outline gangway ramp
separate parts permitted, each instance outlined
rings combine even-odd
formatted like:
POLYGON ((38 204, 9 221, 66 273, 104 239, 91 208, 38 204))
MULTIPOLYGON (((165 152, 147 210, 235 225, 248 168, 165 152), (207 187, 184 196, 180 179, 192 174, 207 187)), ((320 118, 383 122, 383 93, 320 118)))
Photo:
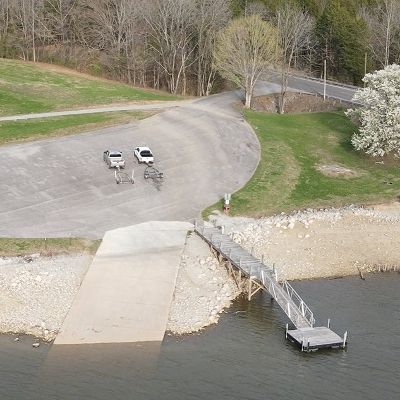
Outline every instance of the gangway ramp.
POLYGON ((294 325, 296 329, 286 329, 286 337, 301 346, 302 350, 308 351, 326 347, 345 347, 347 336, 346 332, 343 339, 328 327, 314 327, 315 321, 314 314, 301 297, 287 281, 279 282, 275 268, 266 265, 263 260, 259 260, 241 246, 232 240, 229 236, 222 233, 220 229, 213 227, 207 227, 203 224, 195 223, 195 232, 207 242, 217 253, 220 259, 224 259, 228 262, 228 267, 239 285, 244 287, 247 283, 247 290, 250 300, 252 296, 260 290, 265 290, 273 297, 284 312, 294 325), (242 279, 243 278, 247 281, 244 286, 242 279))
POLYGON ((193 229, 193 225, 185 222, 149 222, 124 228, 113 230, 106 233, 63 324, 59 334, 55 341, 55 345, 70 344, 118 343, 153 341, 162 341, 164 336, 178 271, 188 231, 193 229))

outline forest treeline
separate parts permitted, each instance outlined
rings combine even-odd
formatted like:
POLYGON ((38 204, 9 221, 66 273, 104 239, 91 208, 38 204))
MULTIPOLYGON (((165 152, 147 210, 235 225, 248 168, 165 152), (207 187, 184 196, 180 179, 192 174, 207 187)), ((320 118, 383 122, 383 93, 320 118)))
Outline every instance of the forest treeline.
MULTIPOLYGON (((265 20, 274 25, 278 31, 284 27, 286 40, 292 33, 292 40, 296 41, 296 20, 300 25, 305 19, 311 27, 301 43, 291 47, 295 50, 290 56, 290 67, 299 69, 315 76, 322 76, 324 63, 326 59, 328 77, 349 83, 359 84, 365 71, 371 71, 400 61, 400 0, 157 0, 0 0, 0 57, 55 63, 138 85, 168 90, 172 93, 207 95, 217 88, 220 79, 213 65, 213 53, 218 33, 236 17, 258 14, 265 20), (293 10, 303 16, 294 20, 285 19, 291 13, 287 11, 293 10)), ((285 42, 279 47, 285 52, 285 42)))

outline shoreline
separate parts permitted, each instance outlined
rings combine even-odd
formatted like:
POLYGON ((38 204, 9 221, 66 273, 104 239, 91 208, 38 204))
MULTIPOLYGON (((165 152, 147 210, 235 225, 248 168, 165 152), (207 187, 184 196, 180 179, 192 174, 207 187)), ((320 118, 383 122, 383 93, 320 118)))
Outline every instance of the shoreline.
POLYGON ((225 268, 221 266, 217 259, 208 246, 198 235, 193 232, 188 236, 185 248, 182 255, 181 264, 178 273, 174 295, 171 305, 169 320, 166 328, 166 332, 179 335, 198 332, 210 325, 218 322, 220 315, 225 309, 229 308, 233 300, 241 294, 234 281, 229 276, 225 268))
POLYGON ((214 225, 224 227, 224 231, 235 241, 259 258, 263 257, 267 264, 274 265, 278 272, 278 280, 297 280, 353 276, 382 269, 397 270, 400 266, 400 244, 397 236, 400 231, 400 202, 369 207, 352 206, 319 210, 309 209, 288 214, 283 213, 269 217, 258 219, 226 216, 220 213, 209 216, 214 225))
POLYGON ((18 257, 0 257, 0 332, 11 334, 30 335, 45 341, 52 341, 56 336, 77 292, 93 257, 86 254, 76 255, 48 256, 42 257, 38 253, 30 256, 18 257))
MULTIPOLYGON (((307 210, 258 219, 226 216, 220 213, 211 215, 210 220, 217 226, 224 226, 225 233, 259 258, 263 256, 267 264, 274 264, 278 272, 278 279, 293 281, 358 276, 363 279, 369 273, 400 271, 400 242, 397 237, 400 230, 400 202, 367 207, 350 206, 337 209, 307 210)), ((17 336, 28 335, 50 343, 56 336, 78 290, 92 259, 89 255, 65 255, 43 258, 39 254, 28 257, 0 257, 0 333, 17 336)), ((188 235, 179 270, 168 323, 165 334, 180 335, 198 332, 210 325, 217 323, 220 316, 240 293, 233 280, 208 247, 195 233, 188 235)))
MULTIPOLYGON (((13 331, 6 331, 0 330, 0 336, 5 337, 9 337, 10 340, 16 344, 23 342, 27 342, 35 348, 40 346, 41 344, 50 345, 53 343, 58 332, 51 332, 56 336, 55 337, 43 335, 38 329, 38 334, 21 331, 17 332, 13 331)), ((165 335, 179 338, 183 336, 201 334, 203 330, 212 325, 217 324, 222 313, 229 313, 230 305, 243 293, 239 293, 236 297, 230 300, 229 304, 225 304, 224 308, 219 311, 217 315, 213 314, 209 321, 203 326, 191 330, 179 332, 168 329, 166 330, 165 335)), ((368 275, 385 274, 390 274, 395 272, 400 273, 400 268, 395 270, 389 269, 378 269, 370 271, 365 271, 362 277, 358 274, 351 275, 320 278, 300 279, 303 281, 310 281, 324 279, 344 279, 358 276, 362 279, 368 279, 368 275)))

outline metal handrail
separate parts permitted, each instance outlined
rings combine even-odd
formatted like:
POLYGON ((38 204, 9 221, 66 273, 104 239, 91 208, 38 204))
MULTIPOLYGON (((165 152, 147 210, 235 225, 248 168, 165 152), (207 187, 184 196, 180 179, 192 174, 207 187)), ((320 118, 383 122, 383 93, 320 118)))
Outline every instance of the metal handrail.
POLYGON ((285 313, 292 321, 297 328, 305 325, 312 327, 315 322, 312 311, 310 309, 286 280, 281 284, 275 280, 265 268, 261 268, 261 277, 260 282, 266 287, 285 313), (294 301, 297 300, 298 304, 294 301))
MULTIPOLYGON (((236 266, 246 274, 252 275, 254 279, 259 281, 277 302, 285 313, 297 328, 304 327, 313 327, 315 320, 312 311, 305 303, 291 285, 286 281, 279 283, 275 274, 272 269, 267 267, 263 262, 252 256, 254 260, 260 263, 259 269, 252 274, 253 270, 245 271, 246 261, 242 262, 241 260, 235 262, 236 266)), ((223 235, 214 228, 205 228, 203 224, 200 230, 196 223, 195 230, 215 248, 219 250, 224 257, 234 261, 231 257, 232 248, 222 250, 220 245, 218 249, 217 243, 223 235)))
POLYGON ((308 320, 312 328, 313 324, 314 326, 315 320, 312 311, 302 299, 300 296, 290 284, 289 282, 285 281, 283 282, 282 283, 282 287, 296 305, 298 309, 302 315, 304 317, 308 320))

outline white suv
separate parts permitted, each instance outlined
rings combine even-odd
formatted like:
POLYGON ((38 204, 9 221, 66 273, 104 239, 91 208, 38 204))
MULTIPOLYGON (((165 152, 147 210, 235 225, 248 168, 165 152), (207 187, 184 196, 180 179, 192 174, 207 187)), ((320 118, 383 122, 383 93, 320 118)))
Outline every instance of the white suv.
POLYGON ((145 163, 150 164, 154 163, 154 157, 149 147, 136 147, 134 150, 134 155, 137 159, 139 163, 145 163))

